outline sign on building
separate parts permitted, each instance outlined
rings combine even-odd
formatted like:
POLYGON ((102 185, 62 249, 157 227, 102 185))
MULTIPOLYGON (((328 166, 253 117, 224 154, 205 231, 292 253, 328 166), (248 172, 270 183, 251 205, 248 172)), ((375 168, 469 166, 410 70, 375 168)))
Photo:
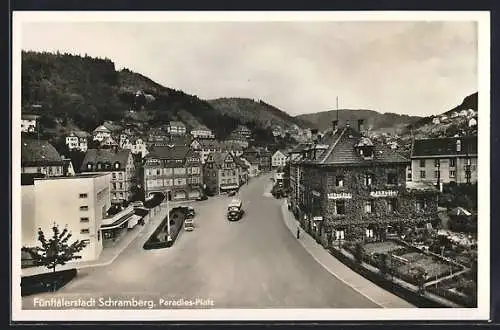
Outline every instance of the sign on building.
POLYGON ((341 192, 343 193, 328 193, 327 197, 329 198, 327 199, 334 199, 332 200, 339 199, 351 199, 353 194, 349 193, 341 192))
POLYGON ((399 194, 397 193, 399 192, 390 190, 388 191, 374 191, 370 192, 370 196, 376 198, 393 197, 395 197, 399 194))

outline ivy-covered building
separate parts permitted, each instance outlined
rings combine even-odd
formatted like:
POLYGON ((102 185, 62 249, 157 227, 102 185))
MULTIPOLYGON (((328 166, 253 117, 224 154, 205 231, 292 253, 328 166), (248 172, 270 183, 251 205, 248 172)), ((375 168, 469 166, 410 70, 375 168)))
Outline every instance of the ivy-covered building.
POLYGON ((348 124, 340 128, 334 120, 332 129, 314 144, 296 149, 290 169, 290 206, 303 227, 325 246, 340 241, 364 238, 373 239, 382 239, 392 234, 399 235, 410 226, 424 226, 428 223, 434 224, 438 219, 437 214, 438 190, 432 184, 406 181, 406 168, 410 161, 387 146, 373 142, 363 134, 363 122, 361 119, 356 130, 348 124))

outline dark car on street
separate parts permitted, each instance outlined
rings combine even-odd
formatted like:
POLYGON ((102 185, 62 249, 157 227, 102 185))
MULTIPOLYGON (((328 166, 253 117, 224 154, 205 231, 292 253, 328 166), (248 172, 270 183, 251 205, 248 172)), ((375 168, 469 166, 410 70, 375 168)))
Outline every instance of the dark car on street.
POLYGON ((229 205, 228 204, 228 208, 227 219, 230 221, 236 221, 240 219, 243 215, 244 212, 242 208, 242 204, 241 200, 237 199, 233 199, 229 205))
POLYGON ((198 201, 203 201, 208 199, 209 198, 205 195, 202 195, 197 198, 195 199, 198 201))
POLYGON ((229 197, 234 196, 236 195, 236 191, 234 190, 230 191, 229 190, 228 196, 231 196, 229 197))

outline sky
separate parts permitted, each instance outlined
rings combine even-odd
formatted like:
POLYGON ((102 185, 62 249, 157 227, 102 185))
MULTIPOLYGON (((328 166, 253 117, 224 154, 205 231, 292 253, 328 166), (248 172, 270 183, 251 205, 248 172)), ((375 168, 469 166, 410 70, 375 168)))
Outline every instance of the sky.
POLYGON ((23 23, 21 36, 22 50, 62 52, 108 58, 114 61, 117 69, 126 68, 142 74, 167 87, 179 89, 204 99, 224 97, 242 97, 263 100, 293 115, 336 109, 336 96, 339 100, 339 108, 372 110, 422 116, 442 113, 461 103, 464 97, 477 91, 477 23, 461 21, 399 22, 394 21, 364 22, 305 21, 285 22, 35 22, 23 23))

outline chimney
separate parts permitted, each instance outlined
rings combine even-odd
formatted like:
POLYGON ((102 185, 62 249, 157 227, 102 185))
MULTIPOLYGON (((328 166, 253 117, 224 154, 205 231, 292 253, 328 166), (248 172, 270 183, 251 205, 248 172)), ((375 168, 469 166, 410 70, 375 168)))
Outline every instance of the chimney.
POLYGON ((363 132, 364 130, 364 119, 358 119, 358 128, 359 132, 363 132))
POLYGON ((332 127, 334 131, 338 128, 338 120, 333 120, 332 123, 332 127))
POLYGON ((345 125, 346 127, 350 127, 350 123, 349 120, 346 120, 346 124, 345 125))

